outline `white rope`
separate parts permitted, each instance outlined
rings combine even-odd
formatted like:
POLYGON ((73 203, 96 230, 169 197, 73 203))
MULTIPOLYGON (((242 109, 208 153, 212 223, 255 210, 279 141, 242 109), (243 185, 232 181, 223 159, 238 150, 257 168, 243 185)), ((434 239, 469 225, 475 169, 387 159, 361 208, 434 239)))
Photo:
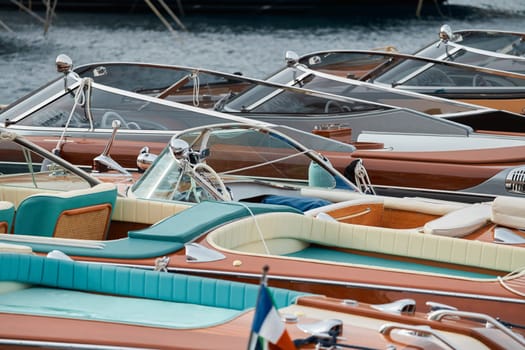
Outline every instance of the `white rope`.
POLYGON ((155 260, 155 264, 154 271, 166 272, 168 271, 167 267, 169 263, 170 258, 166 256, 162 257, 155 260))
POLYGON ((356 165, 354 175, 355 173, 355 176, 356 186, 362 190, 362 192, 366 193, 370 193, 375 195, 375 192, 372 186, 367 172, 360 159, 359 159, 357 164, 356 165))
POLYGON ((59 150, 62 143, 65 137, 65 134, 67 130, 73 115, 77 106, 84 106, 86 102, 86 97, 84 91, 84 86, 91 90, 91 79, 87 78, 83 78, 80 83, 74 98, 74 103, 65 125, 65 126, 55 148, 59 150))
POLYGON ((305 150, 305 151, 275 159, 276 160, 267 161, 263 163, 256 164, 254 165, 241 168, 238 168, 222 172, 220 173, 223 174, 230 174, 252 169, 272 164, 278 162, 296 157, 313 151, 309 150, 305 150))
POLYGON ((31 175, 32 182, 34 187, 37 188, 38 188, 33 168, 33 165, 31 155, 31 151, 25 148, 23 148, 22 151, 23 154, 27 165, 28 165, 31 175))
POLYGON ((190 77, 193 81, 193 106, 198 107, 199 105, 199 99, 200 85, 200 81, 198 71, 196 71, 191 73, 190 77))
POLYGON ((269 255, 271 254, 268 247, 266 243, 263 235, 255 215, 249 207, 245 204, 241 202, 235 202, 235 203, 240 205, 247 209, 254 221, 255 226, 257 231, 259 235, 264 248, 267 255, 269 255))
POLYGON ((525 267, 522 267, 510 273, 503 277, 499 276, 497 278, 501 285, 506 289, 520 296, 525 297, 525 293, 522 292, 517 290, 509 285, 508 282, 512 280, 517 279, 521 282, 521 281, 525 276, 525 267))

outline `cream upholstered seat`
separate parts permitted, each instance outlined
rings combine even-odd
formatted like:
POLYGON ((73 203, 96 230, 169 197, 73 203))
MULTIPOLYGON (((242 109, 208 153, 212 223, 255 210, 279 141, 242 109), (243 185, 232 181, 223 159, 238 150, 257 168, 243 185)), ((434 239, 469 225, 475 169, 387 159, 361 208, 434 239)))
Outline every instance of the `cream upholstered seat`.
POLYGON ((243 218, 219 227, 208 234, 207 241, 217 249, 244 254, 284 255, 296 252, 313 243, 325 246, 345 248, 377 253, 415 258, 510 272, 525 266, 525 252, 524 248, 443 236, 418 234, 413 230, 383 228, 318 220, 313 217, 290 213, 267 213, 251 217, 243 218))
POLYGON ((438 235, 456 237, 462 237, 471 233, 485 225, 490 221, 491 217, 492 208, 490 204, 474 204, 457 210, 452 211, 436 219, 426 223, 423 228, 424 233, 438 235))
POLYGON ((88 189, 76 190, 58 193, 41 193, 32 195, 22 200, 15 213, 14 234, 21 234, 54 237, 61 237, 98 240, 105 239, 110 223, 112 211, 115 205, 118 190, 114 184, 104 183, 88 189))
POLYGON ((523 198, 502 196, 497 196, 492 204, 491 220, 496 224, 513 228, 521 229, 525 228, 525 201, 523 198))

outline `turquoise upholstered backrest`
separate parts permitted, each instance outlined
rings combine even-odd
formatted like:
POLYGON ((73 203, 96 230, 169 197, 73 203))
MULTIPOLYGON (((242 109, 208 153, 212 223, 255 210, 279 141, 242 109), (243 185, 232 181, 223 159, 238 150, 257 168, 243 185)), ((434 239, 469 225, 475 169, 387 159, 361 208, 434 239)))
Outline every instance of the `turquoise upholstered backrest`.
MULTIPOLYGON (((0 253, 0 281, 10 281, 42 286, 107 294, 195 304, 239 310, 244 310, 255 306, 259 285, 251 284, 163 272, 108 265, 54 259, 28 254, 0 253)), ((290 290, 275 288, 270 288, 277 307, 283 307, 292 304, 297 297, 307 294, 290 290)))
POLYGON ((87 207, 102 204, 110 204, 114 209, 117 195, 117 189, 115 185, 107 183, 103 183, 95 186, 89 189, 81 190, 76 190, 58 193, 44 193, 32 195, 26 198, 21 202, 16 210, 14 229, 14 234, 22 234, 52 237, 58 218, 65 210, 87 207))

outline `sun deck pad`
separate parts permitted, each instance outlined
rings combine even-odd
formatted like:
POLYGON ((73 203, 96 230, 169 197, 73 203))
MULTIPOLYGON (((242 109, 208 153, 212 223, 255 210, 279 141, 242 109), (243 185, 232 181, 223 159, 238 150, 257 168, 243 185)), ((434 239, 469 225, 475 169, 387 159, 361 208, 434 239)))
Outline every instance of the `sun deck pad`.
POLYGON ((15 291, 2 295, 0 303, 0 312, 16 313, 101 321, 171 328, 194 328, 209 327, 226 322, 244 312, 239 310, 225 308, 138 298, 120 297, 60 289, 36 287, 32 287, 15 291))
MULTIPOLYGON (((237 282, 198 277, 173 273, 167 273, 109 265, 52 259, 41 256, 25 254, 0 253, 0 281, 8 281, 31 284, 35 286, 56 288, 115 295, 122 297, 144 298, 181 303, 188 303, 240 311, 255 306, 259 286, 254 284, 245 284, 237 282)), ((281 307, 292 304, 298 296, 305 295, 305 293, 276 288, 271 288, 277 307, 281 307)), ((0 304, 3 304, 3 298, 0 298, 0 304)))
POLYGON ((281 205, 275 205, 252 203, 222 202, 205 201, 161 221, 147 228, 141 230, 131 231, 127 234, 131 238, 178 242, 183 243, 190 242, 200 235, 210 230, 227 222, 254 214, 273 212, 300 212, 292 208, 281 205))

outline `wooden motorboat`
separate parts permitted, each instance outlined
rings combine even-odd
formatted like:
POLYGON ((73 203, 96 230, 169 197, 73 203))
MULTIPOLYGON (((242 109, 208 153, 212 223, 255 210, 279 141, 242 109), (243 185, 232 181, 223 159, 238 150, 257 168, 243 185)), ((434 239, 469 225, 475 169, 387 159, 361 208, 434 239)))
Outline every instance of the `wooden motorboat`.
MULTIPOLYGON (((118 161, 120 171, 137 171, 137 154, 159 154, 176 131, 196 126, 235 121, 272 127, 312 149, 324 154, 343 173, 352 161, 359 159, 369 168, 372 181, 383 194, 401 193, 410 188, 420 192, 426 189, 471 192, 493 195, 522 195, 518 180, 521 172, 523 140, 521 129, 522 116, 443 100, 423 98, 418 94, 418 105, 435 107, 439 117, 385 104, 346 96, 341 92, 348 88, 353 91, 360 90, 366 96, 396 96, 394 100, 415 94, 401 94, 375 88, 373 84, 349 87, 346 81, 325 79, 312 69, 305 73, 300 66, 288 67, 273 78, 284 77, 280 82, 269 82, 246 79, 235 75, 220 75, 209 71, 148 64, 102 63, 80 67, 76 70, 82 79, 70 72, 41 90, 13 104, 0 115, 8 129, 25 136, 48 150, 54 149, 65 159, 85 169, 91 169, 94 157, 98 157, 115 131, 112 121, 120 121, 120 127, 111 147, 111 156, 118 161), (79 105, 68 90, 78 97, 89 93, 91 104, 79 105), (322 82, 338 87, 336 93, 316 90, 322 82), (350 144, 345 147, 339 142, 328 142, 326 138, 312 135, 312 131, 323 136, 341 135, 335 139, 350 144), (300 87, 282 84, 293 77, 301 77, 300 87), (196 80, 200 83, 199 98, 193 98, 193 84, 196 80), (239 92, 237 98, 227 99, 228 92, 239 92), (215 104, 224 113, 210 110, 215 104), (344 105, 343 109, 332 109, 334 104, 344 105), (491 159, 485 163, 472 160, 491 159), (295 112, 283 110, 292 106, 295 112), (249 105, 241 111, 236 107, 249 105), (456 106, 461 110, 450 110, 456 106), (193 105, 197 100, 199 107, 193 105)), ((15 171, 16 166, 27 167, 23 154, 7 150, 3 158, 10 161, 11 170, 4 168, 2 172, 15 171)))
MULTIPOLYGON (((2 245, 0 280, 0 345, 5 349, 35 348, 104 349, 209 349, 211 343, 215 349, 254 348, 249 345, 254 322, 254 314, 258 312, 259 296, 265 286, 178 274, 80 262, 37 256, 22 247, 2 245)), ((406 349, 442 349, 450 347, 476 349, 508 349, 523 346, 523 338, 489 315, 448 310, 432 310, 428 314, 415 312, 412 300, 403 300, 390 304, 371 305, 355 301, 334 299, 302 292, 269 287, 278 318, 273 319, 275 328, 282 327, 292 340, 296 349, 340 346, 368 348, 402 347, 406 349)))
POLYGON ((2 235, 1 242, 29 246, 39 254, 65 254, 73 259, 217 277, 254 283, 261 264, 269 263, 272 268, 269 278, 270 285, 329 295, 333 297, 360 300, 371 303, 387 303, 404 298, 414 299, 419 310, 424 309, 427 302, 435 302, 464 311, 487 313, 519 328, 525 303, 522 287, 524 256, 523 247, 420 233, 415 229, 396 229, 326 221, 282 207, 231 202, 204 202, 190 207, 153 201, 135 200, 124 201, 118 198, 108 237, 118 234, 118 230, 130 230, 114 239, 78 241, 80 239, 56 238, 29 233, 22 234, 16 233, 2 235), (143 222, 154 208, 179 212, 150 227, 143 222), (121 210, 134 207, 136 219, 130 219, 131 213, 121 210))
MULTIPOLYGON (((119 197, 113 184, 99 184, 96 178, 77 179, 85 172, 73 171, 78 177, 69 174, 66 161, 56 157, 56 164, 45 171, 0 176, 0 197, 13 205, 5 210, 12 215, 15 208, 14 222, 7 224, 9 234, 1 235, 0 241, 29 246, 37 254, 65 254, 73 259, 188 273, 252 282, 263 264, 271 261, 270 285, 374 303, 385 303, 408 297, 414 299, 420 309, 429 301, 445 304, 463 311, 487 313, 511 324, 519 325, 525 302, 522 285, 525 250, 521 247, 523 220, 520 209, 522 198, 499 197, 489 203, 469 204, 420 198, 396 198, 366 195, 339 174, 325 161, 313 162, 319 157, 307 150, 291 152, 270 137, 267 152, 258 152, 245 159, 234 146, 239 139, 247 140, 255 147, 263 146, 251 131, 260 127, 237 124, 237 128, 225 125, 189 130, 176 136, 136 183, 125 192, 128 197, 119 197), (338 205, 358 211, 354 222, 334 222, 316 218, 319 211, 336 218, 331 206, 338 205), (235 171, 228 171, 212 161, 213 154, 221 152, 229 153, 231 162, 244 164, 235 171), (504 226, 512 239, 504 244, 500 235, 495 235, 496 227, 504 226), (280 169, 278 163, 284 160, 288 166, 280 169), (255 176, 250 173, 258 168, 264 169, 255 176), (84 182, 89 179, 95 186, 91 187, 84 182), (267 245, 269 250, 264 253, 259 250, 267 245), (301 168, 309 175, 303 178, 301 168), (448 237, 457 235, 472 239, 448 237), (308 154, 307 162, 300 160, 308 154), (218 173, 210 166, 218 166, 218 173), (517 245, 510 244, 517 237, 517 245)), ((262 135, 273 136, 272 132, 262 128, 262 135)))
POLYGON ((377 84, 481 105, 492 108, 525 114, 525 96, 523 92, 525 67, 525 33, 491 30, 466 30, 453 32, 447 24, 440 29, 440 39, 411 54, 403 54, 390 51, 338 50, 309 53, 301 57, 299 61, 309 67, 323 72, 370 82, 377 84))

